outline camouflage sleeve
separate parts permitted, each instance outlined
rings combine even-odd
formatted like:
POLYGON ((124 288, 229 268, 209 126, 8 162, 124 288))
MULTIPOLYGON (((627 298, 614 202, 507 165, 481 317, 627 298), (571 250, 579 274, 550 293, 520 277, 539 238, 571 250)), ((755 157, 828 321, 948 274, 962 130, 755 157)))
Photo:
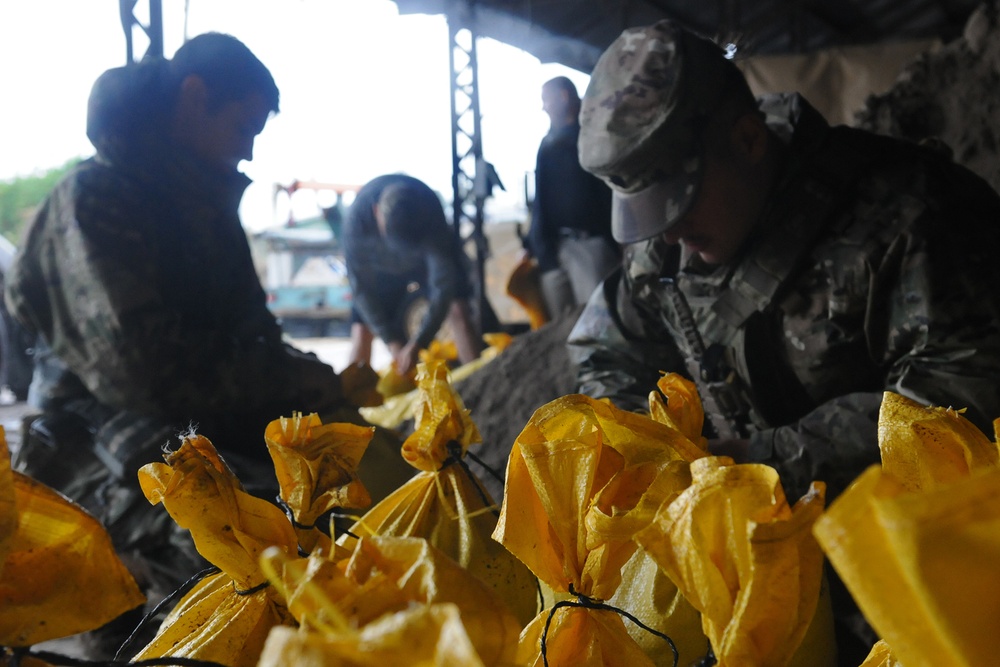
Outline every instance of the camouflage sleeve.
POLYGON ((648 411, 648 396, 655 388, 661 371, 683 372, 684 363, 668 335, 657 336, 649 330, 653 327, 641 319, 625 295, 620 268, 595 291, 570 334, 568 341, 570 357, 577 366, 577 383, 579 392, 595 398, 608 398, 620 408, 644 412, 648 411))
POLYGON ((791 425, 761 431, 753 434, 750 439, 749 457, 751 461, 769 464, 778 471, 786 495, 792 503, 804 494, 813 480, 822 479, 827 483, 827 501, 836 497, 862 472, 869 466, 880 462, 880 454, 877 442, 877 420, 882 392, 849 394, 830 401, 791 425))
POLYGON ((869 393, 848 394, 822 404, 795 424, 758 433, 751 440, 751 457, 778 468, 790 497, 803 492, 811 479, 825 479, 830 486, 827 498, 835 497, 867 466, 880 461, 877 425, 883 391, 892 391, 927 405, 964 409, 964 416, 993 439, 993 420, 1000 416, 1000 335, 1000 276, 995 267, 995 256, 1000 248, 1000 208, 994 194, 979 191, 975 183, 958 178, 947 186, 951 204, 927 207, 872 265, 864 332, 871 357, 886 369, 883 385, 869 393))
MULTIPOLYGON (((46 336, 52 348, 101 402, 123 409, 157 415, 252 409, 279 401, 302 402, 304 410, 339 395, 339 381, 332 369, 314 358, 291 357, 261 297, 251 308, 241 304, 230 311, 237 315, 223 327, 195 304, 186 309, 169 303, 162 291, 172 284, 151 244, 155 243, 148 201, 125 181, 91 166, 56 188, 32 229, 18 262, 19 283, 12 287, 12 301, 22 303, 20 310, 46 336)), ((212 260, 205 256, 206 274, 211 270, 212 260)), ((247 283, 251 296, 261 289, 247 283)), ((246 281, 256 278, 252 271, 246 271, 246 281)), ((219 254, 221 248, 209 248, 205 252, 219 254)))

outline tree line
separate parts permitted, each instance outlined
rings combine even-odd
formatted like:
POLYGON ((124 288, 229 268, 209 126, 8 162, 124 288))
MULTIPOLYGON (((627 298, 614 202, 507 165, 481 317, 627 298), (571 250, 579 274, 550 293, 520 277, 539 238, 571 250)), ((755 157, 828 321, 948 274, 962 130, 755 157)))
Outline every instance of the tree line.
POLYGON ((57 183, 82 158, 73 158, 63 165, 35 175, 0 181, 0 234, 16 245, 20 242, 23 230, 30 221, 45 198, 57 183))

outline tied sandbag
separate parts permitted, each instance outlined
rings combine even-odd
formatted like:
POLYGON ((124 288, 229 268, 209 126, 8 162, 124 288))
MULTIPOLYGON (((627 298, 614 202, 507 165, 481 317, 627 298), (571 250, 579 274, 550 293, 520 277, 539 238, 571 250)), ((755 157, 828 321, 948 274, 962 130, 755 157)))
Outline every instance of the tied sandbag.
MULTIPOLYGON (((560 599, 537 615, 521 634, 518 651, 518 665, 646 665, 653 664, 625 629, 622 611, 607 604, 621 584, 621 569, 637 550, 633 535, 649 522, 661 502, 689 484, 688 464, 705 453, 677 429, 582 395, 568 395, 538 408, 515 442, 507 465, 507 489, 494 537, 524 562, 560 599)), ((661 636, 660 650, 668 653, 675 649, 669 637, 661 636)), ((630 618, 630 622, 643 623, 643 619, 630 618)))
POLYGON ((420 363, 418 373, 419 397, 414 431, 402 444, 402 457, 421 472, 367 512, 336 541, 341 547, 352 550, 358 537, 374 535, 384 536, 423 537, 497 592, 523 625, 537 613, 537 581, 528 569, 501 545, 491 539, 498 513, 494 500, 464 462, 469 445, 480 442, 479 432, 449 380, 447 367, 440 360, 420 363))
POLYGON ((994 665, 1000 652, 1000 635, 996 631, 1000 610, 1000 580, 995 573, 1000 557, 1000 474, 998 447, 955 409, 923 406, 892 392, 885 392, 879 418, 879 442, 883 466, 872 466, 833 503, 815 527, 815 535, 855 600, 883 641, 876 645, 865 663, 866 667, 902 665, 910 667, 994 665))
POLYGON ((185 595, 163 622, 155 638, 135 656, 135 660, 171 657, 191 658, 215 662, 232 667, 255 667, 271 627, 294 623, 282 600, 268 582, 259 565, 260 554, 268 547, 276 547, 290 554, 297 553, 297 535, 283 512, 275 505, 247 493, 208 439, 196 434, 184 438, 179 450, 165 454, 166 463, 149 463, 139 470, 140 485, 148 500, 154 504, 161 503, 178 525, 190 531, 199 554, 222 571, 204 579, 185 595))
POLYGON ((38 481, 12 470, 5 434, 0 427, 0 646, 22 647, 95 629, 143 603, 145 599, 131 575, 119 558, 104 527, 81 507, 38 481))
POLYGON ((278 549, 267 550, 261 561, 273 584, 281 590, 302 630, 293 633, 284 628, 273 629, 259 667, 341 665, 383 667, 387 665, 436 664, 511 666, 520 626, 497 593, 423 538, 365 537, 358 540, 352 556, 346 561, 334 562, 315 552, 307 558, 292 557, 278 549))

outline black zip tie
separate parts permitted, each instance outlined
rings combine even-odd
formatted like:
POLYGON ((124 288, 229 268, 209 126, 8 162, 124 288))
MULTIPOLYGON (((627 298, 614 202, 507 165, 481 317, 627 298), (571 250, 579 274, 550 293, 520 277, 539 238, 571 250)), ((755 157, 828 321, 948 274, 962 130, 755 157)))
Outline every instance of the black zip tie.
POLYGON ((220 568, 213 566, 202 570, 191 577, 180 586, 162 600, 142 618, 136 627, 115 654, 113 661, 118 661, 136 639, 141 631, 146 627, 155 615, 159 613, 165 606, 172 603, 179 597, 187 593, 191 588, 205 577, 220 572, 220 568))
MULTIPOLYGON (((331 516, 335 519, 342 518, 351 519, 357 519, 349 514, 339 513, 335 510, 331 511, 331 516)), ((349 530, 345 528, 340 531, 340 534, 348 536, 360 541, 360 537, 349 530)))
POLYGON ((679 662, 679 653, 674 643, 670 637, 644 624, 634 616, 624 610, 593 599, 576 592, 571 584, 568 591, 578 599, 574 600, 563 600, 555 603, 548 614, 541 638, 541 653, 545 667, 548 667, 546 640, 550 625, 556 611, 563 607, 577 607, 614 612, 628 619, 641 628, 652 634, 665 640, 669 645, 673 654, 673 667, 677 667, 679 662))
POLYGON ((475 462, 482 467, 495 479, 502 484, 505 484, 504 476, 502 475, 470 450, 466 452, 466 456, 470 458, 475 462))
POLYGON ((462 456, 461 445, 457 440, 450 440, 446 446, 449 456, 442 464, 439 472, 454 464, 459 465, 472 481, 475 488, 483 504, 484 508, 488 509, 494 516, 499 517, 499 511, 494 500, 491 500, 475 473, 469 467, 462 456))
POLYGON ((718 662, 711 644, 709 643, 707 653, 694 664, 693 667, 712 667, 718 664, 718 662))
POLYGON ((270 582, 266 580, 262 582, 262 583, 245 590, 240 590, 235 587, 235 581, 233 582, 234 590, 235 594, 241 596, 248 596, 256 593, 261 591, 270 586, 270 582))
POLYGON ((299 523, 294 517, 293 511, 290 507, 280 496, 275 497, 275 502, 284 512, 286 516, 294 528, 305 530, 310 530, 316 528, 316 524, 308 525, 299 523))

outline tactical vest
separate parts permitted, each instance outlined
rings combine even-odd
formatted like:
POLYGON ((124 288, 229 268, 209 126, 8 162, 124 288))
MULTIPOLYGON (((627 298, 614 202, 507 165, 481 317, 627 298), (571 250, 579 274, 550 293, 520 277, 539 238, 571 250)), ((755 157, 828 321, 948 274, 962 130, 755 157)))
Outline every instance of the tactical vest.
POLYGON ((671 330, 686 361, 688 373, 697 384, 713 436, 720 438, 745 438, 755 430, 794 421, 816 407, 784 358, 781 331, 772 330, 776 322, 772 306, 781 299, 784 289, 808 265, 810 254, 824 234, 837 232, 831 226, 845 206, 852 201, 851 193, 876 156, 858 146, 856 131, 844 128, 829 130, 822 160, 810 160, 785 188, 778 202, 764 214, 760 227, 769 231, 730 274, 720 294, 695 304, 701 325, 695 319, 684 273, 679 271, 679 246, 675 246, 676 256, 666 263, 661 274, 660 310, 664 325, 671 330))

